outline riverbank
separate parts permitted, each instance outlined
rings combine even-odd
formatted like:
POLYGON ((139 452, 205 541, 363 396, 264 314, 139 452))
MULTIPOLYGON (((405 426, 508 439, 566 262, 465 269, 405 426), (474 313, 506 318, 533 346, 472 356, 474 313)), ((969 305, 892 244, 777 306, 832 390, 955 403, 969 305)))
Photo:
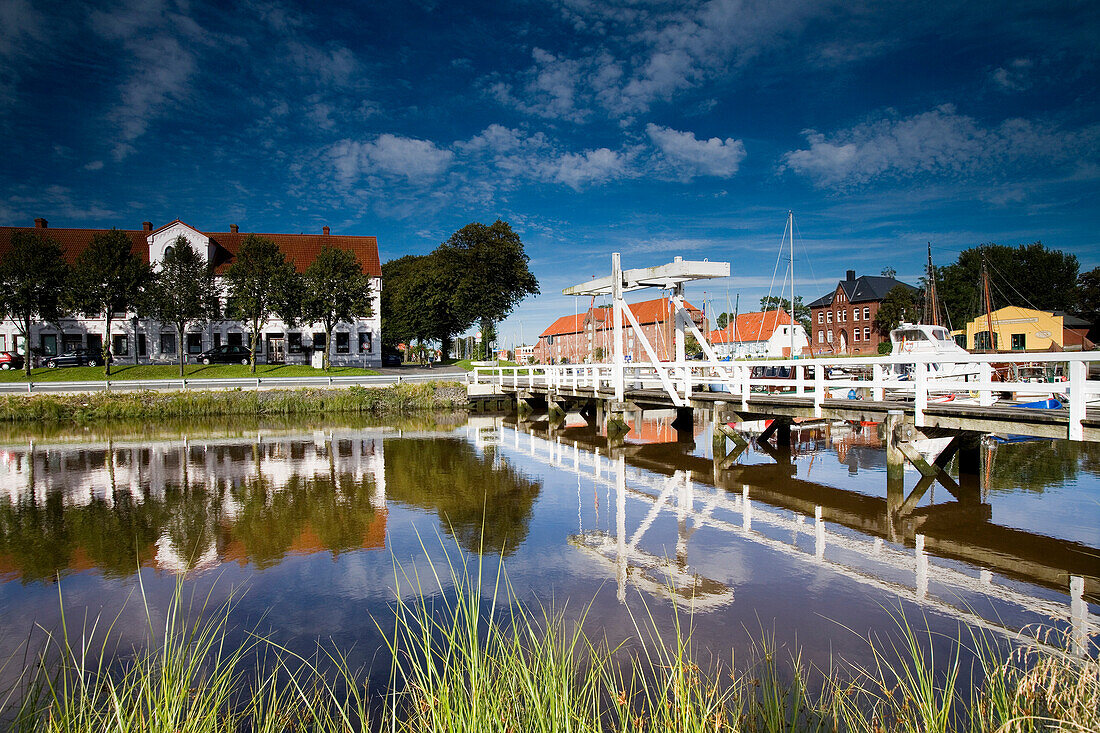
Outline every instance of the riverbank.
POLYGON ((344 651, 320 641, 316 654, 304 657, 257 633, 240 649, 227 640, 234 600, 216 608, 197 607, 182 581, 164 613, 145 608, 147 627, 144 645, 125 660, 113 659, 115 628, 86 620, 80 634, 58 633, 28 670, 29 678, 8 696, 0 713, 13 730, 88 732, 143 730, 151 733, 212 730, 393 731, 672 731, 707 733, 802 731, 908 732, 1097 730, 1100 725, 1100 663, 1027 641, 1010 649, 977 631, 960 631, 945 659, 933 652, 938 640, 898 616, 900 644, 868 638, 876 664, 864 670, 837 660, 825 671, 804 663, 798 649, 782 649, 764 635, 748 657, 700 668, 688 618, 680 619, 673 638, 663 640, 644 618, 636 618, 636 635, 614 649, 552 611, 531 612, 510 592, 507 578, 483 574, 480 562, 469 561, 443 568, 435 586, 394 602, 392 618, 375 620, 386 632, 389 673, 377 680, 348 665, 344 651))
POLYGON ((414 411, 465 408, 467 399, 465 387, 453 382, 411 383, 372 388, 357 386, 335 389, 275 389, 254 391, 224 390, 165 392, 153 391, 114 393, 7 395, 0 397, 0 423, 48 422, 86 423, 102 420, 126 420, 200 417, 312 415, 338 413, 367 414, 403 414, 414 411))

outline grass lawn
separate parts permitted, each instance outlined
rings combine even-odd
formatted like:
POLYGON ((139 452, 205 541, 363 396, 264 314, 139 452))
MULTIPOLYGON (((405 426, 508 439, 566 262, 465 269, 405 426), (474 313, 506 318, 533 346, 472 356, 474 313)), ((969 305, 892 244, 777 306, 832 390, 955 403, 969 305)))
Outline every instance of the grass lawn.
MULTIPOLYGON (((303 377, 308 376, 366 376, 380 374, 374 370, 350 367, 332 367, 328 372, 305 365, 257 365, 255 375, 251 374, 248 366, 236 364, 214 365, 188 364, 185 368, 185 377, 191 378, 303 377)), ((179 375, 179 365, 133 365, 120 364, 112 367, 111 380, 176 379, 179 375)), ((94 367, 66 367, 54 369, 40 368, 32 370, 32 381, 104 381, 104 367, 94 367)), ((0 371, 0 382, 24 382, 27 378, 22 370, 0 371)))
MULTIPOLYGON (((462 359, 464 360, 448 361, 444 363, 455 365, 467 371, 473 370, 472 360, 468 359, 462 359)), ((497 366, 505 367, 516 366, 521 366, 517 363, 505 360, 497 360, 495 362, 497 366)))

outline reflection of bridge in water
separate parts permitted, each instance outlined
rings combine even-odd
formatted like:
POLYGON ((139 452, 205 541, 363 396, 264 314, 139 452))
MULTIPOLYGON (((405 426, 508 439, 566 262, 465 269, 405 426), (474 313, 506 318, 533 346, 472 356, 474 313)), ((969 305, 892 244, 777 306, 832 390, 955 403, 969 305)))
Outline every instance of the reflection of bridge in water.
POLYGON ((628 582, 648 591, 671 589, 677 603, 705 609, 732 601, 733 590, 717 580, 699 577, 687 564, 687 547, 693 533, 704 526, 737 535, 796 560, 823 565, 842 576, 973 625, 1014 633, 999 622, 987 619, 958 600, 965 593, 1068 624, 1076 651, 1083 652, 1100 625, 1100 617, 1090 612, 1087 599, 1097 599, 1096 550, 1080 544, 992 524, 989 505, 966 493, 955 501, 918 508, 899 506, 895 496, 885 500, 796 478, 789 452, 758 444, 777 461, 767 465, 734 465, 689 454, 692 443, 629 444, 608 440, 588 427, 559 427, 543 421, 514 423, 511 437, 501 430, 502 418, 472 418, 471 430, 478 434, 481 419, 495 439, 556 468, 588 478, 614 492, 615 533, 580 530, 569 542, 614 564, 620 600, 628 582), (664 559, 638 548, 645 534, 662 511, 674 514, 677 521, 676 553, 664 559), (995 580, 994 572, 1016 581, 1069 594, 1068 604, 995 580), (647 514, 632 532, 626 531, 626 499, 648 505, 647 514), (971 572, 932 562, 932 555, 962 561, 977 567, 971 572), (930 582, 945 590, 937 595, 929 590, 930 582), (812 539, 812 551, 802 548, 812 539))

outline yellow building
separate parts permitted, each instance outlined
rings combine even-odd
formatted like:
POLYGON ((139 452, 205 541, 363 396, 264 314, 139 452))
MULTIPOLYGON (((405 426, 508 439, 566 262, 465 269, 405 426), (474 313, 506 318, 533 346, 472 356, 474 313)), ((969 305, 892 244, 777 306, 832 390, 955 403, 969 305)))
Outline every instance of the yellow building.
POLYGON ((989 323, 991 319, 994 334, 993 349, 1003 351, 1054 351, 1087 349, 1093 347, 1086 337, 1090 325, 1081 319, 1067 315, 1014 306, 1008 306, 992 312, 988 318, 984 313, 968 323, 965 330, 966 348, 972 351, 990 351, 989 323))

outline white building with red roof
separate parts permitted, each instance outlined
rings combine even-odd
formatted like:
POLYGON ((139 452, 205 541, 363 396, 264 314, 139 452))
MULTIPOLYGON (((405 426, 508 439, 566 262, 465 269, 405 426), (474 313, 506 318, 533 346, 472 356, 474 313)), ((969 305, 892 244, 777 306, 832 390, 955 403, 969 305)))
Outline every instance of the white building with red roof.
MULTIPOLYGON (((60 324, 34 323, 29 336, 32 351, 43 358, 77 348, 99 351, 104 338, 110 338, 115 363, 149 363, 178 361, 180 348, 191 358, 213 347, 249 343, 246 325, 240 321, 220 320, 189 328, 182 344, 178 344, 175 326, 130 314, 113 321, 110 335, 105 333, 103 320, 72 315, 61 319, 60 324)), ((332 365, 371 367, 381 365, 381 269, 375 236, 332 235, 327 225, 320 234, 256 234, 273 241, 301 273, 306 270, 325 244, 353 252, 371 281, 372 315, 351 323, 341 323, 334 329, 330 355, 332 365)), ((153 265, 162 261, 166 249, 181 235, 212 265, 218 285, 248 235, 233 224, 228 232, 204 232, 177 219, 155 230, 150 222, 143 222, 141 230, 120 230, 131 240, 133 254, 153 265)), ((256 358, 259 363, 308 363, 311 352, 324 347, 324 330, 317 324, 301 324, 291 327, 274 317, 265 323, 256 358)), ((84 228, 49 228, 46 219, 35 219, 35 227, 0 227, 0 258, 10 249, 13 232, 30 232, 56 241, 70 265, 91 243, 94 236, 109 230, 84 228)), ((10 320, 0 321, 0 351, 26 351, 16 324, 10 320)))
POLYGON ((736 318, 723 329, 711 331, 707 336, 719 357, 739 358, 790 357, 793 336, 794 354, 799 355, 810 343, 803 326, 793 320, 789 314, 782 310, 769 311, 738 314, 736 318))

